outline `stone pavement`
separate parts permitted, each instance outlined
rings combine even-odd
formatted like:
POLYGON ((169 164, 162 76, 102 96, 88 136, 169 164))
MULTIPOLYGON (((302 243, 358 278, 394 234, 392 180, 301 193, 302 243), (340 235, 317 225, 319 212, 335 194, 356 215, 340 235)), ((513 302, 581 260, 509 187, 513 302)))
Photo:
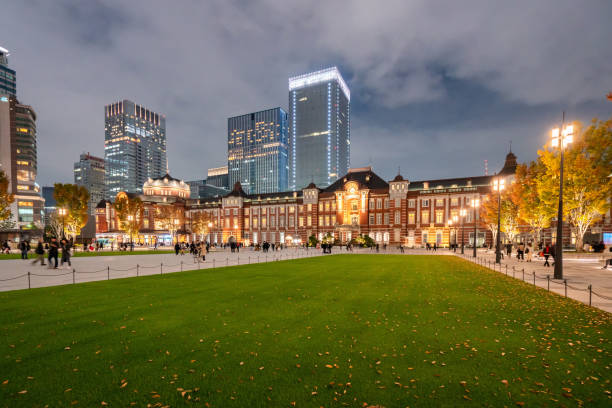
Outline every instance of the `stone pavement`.
MULTIPOLYGON (((545 267, 543 258, 533 257, 532 262, 520 261, 516 259, 516 251, 509 259, 506 255, 499 266, 495 264, 495 251, 478 250, 477 262, 497 271, 522 280, 524 271, 525 281, 534 284, 533 276, 535 271, 535 285, 565 296, 565 283, 567 283, 567 296, 586 304, 590 304, 608 312, 612 312, 612 268, 602 269, 603 263, 601 259, 601 254, 580 254, 564 253, 564 281, 557 281, 553 279, 554 267, 545 267), (588 290, 591 284, 591 291, 588 290)), ((472 249, 465 251, 464 258, 473 262, 472 249)), ((552 259, 548 261, 552 264, 552 259)))

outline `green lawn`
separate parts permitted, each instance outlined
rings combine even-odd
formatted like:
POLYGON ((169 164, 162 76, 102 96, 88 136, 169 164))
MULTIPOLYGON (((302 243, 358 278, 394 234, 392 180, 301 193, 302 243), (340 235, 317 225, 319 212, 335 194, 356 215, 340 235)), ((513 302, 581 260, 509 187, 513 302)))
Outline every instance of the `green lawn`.
POLYGON ((449 256, 340 255, 298 260, 0 293, 0 330, 2 354, 0 365, 0 406, 15 407, 54 406, 137 406, 290 407, 379 405, 384 407, 445 406, 611 406, 611 315, 449 256))
MULTIPOLYGON (((72 253, 72 257, 81 257, 104 256, 112 256, 135 255, 140 255, 163 254, 174 253, 174 250, 152 250, 140 251, 134 250, 136 251, 103 251, 99 252, 91 251, 83 252, 81 251, 72 253)), ((15 259, 21 259, 21 255, 16 253, 12 253, 10 254, 0 254, 0 260, 15 259)), ((35 259, 36 257, 32 249, 28 254, 28 259, 35 259)), ((61 249, 60 254, 61 256, 61 249)))

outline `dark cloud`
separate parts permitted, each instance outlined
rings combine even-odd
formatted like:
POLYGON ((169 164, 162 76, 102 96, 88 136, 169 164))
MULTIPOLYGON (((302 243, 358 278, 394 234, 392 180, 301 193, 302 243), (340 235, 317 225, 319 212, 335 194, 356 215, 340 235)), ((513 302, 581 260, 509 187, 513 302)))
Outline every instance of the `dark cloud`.
POLYGON ((287 107, 287 77, 335 64, 339 65, 352 90, 352 165, 359 166, 371 162, 381 175, 390 179, 401 165, 403 175, 412 179, 482 173, 484 158, 492 171, 501 165, 510 139, 520 160, 532 159, 565 109, 571 119, 610 116, 612 105, 603 98, 612 85, 612 54, 610 50, 612 3, 603 0, 581 4, 568 0, 502 2, 360 1, 208 1, 44 1, 4 2, 0 43, 12 52, 10 63, 18 72, 18 96, 23 102, 32 104, 38 113, 40 183, 72 180, 72 164, 83 150, 103 156, 103 105, 126 97, 167 115, 170 169, 176 176, 189 179, 204 177, 206 169, 226 162, 226 121, 229 116, 276 106, 287 107))

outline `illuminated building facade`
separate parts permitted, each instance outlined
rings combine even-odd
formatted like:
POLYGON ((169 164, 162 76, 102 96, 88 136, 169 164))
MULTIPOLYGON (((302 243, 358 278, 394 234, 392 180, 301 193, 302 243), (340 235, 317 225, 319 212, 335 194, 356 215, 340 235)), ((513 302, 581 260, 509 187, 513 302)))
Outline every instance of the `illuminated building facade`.
POLYGON ((337 68, 333 67, 327 69, 289 78, 290 150, 290 176, 289 189, 294 190, 300 189, 312 182, 321 187, 327 187, 348 171, 350 164, 350 91, 337 68))
POLYGON ((9 193, 14 194, 14 201, 10 207, 14 225, 2 235, 6 238, 19 236, 24 238, 38 236, 43 225, 43 214, 44 201, 41 195, 40 188, 36 182, 37 172, 37 145, 36 114, 31 106, 21 104, 14 96, 0 96, 0 158, 0 168, 5 174, 9 181, 9 193))
POLYGON ((141 193, 143 185, 147 179, 160 177, 167 172, 166 139, 166 131, 165 116, 152 111, 142 106, 128 100, 124 100, 105 106, 105 172, 106 194, 108 198, 115 197, 118 192, 141 193))
POLYGON ((4 48, 0 47, 0 95, 16 96, 16 72, 8 67, 8 58, 9 52, 4 48))
POLYGON ((90 155, 89 153, 81 153, 79 161, 74 163, 74 183, 86 187, 90 195, 90 199, 88 204, 89 214, 91 215, 95 214, 95 209, 97 205, 105 196, 105 164, 104 159, 90 155))
POLYGON ((287 114, 282 108, 276 108, 228 118, 228 172, 230 185, 240 182, 244 190, 250 194, 263 194, 288 190, 289 165, 288 158, 288 121, 287 114))

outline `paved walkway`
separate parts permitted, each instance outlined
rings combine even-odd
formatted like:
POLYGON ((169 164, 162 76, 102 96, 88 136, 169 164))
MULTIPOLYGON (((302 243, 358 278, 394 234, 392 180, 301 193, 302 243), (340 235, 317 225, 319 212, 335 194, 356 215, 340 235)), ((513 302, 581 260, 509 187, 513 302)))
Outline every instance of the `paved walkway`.
MULTIPOLYGON (((72 268, 49 269, 45 266, 32 265, 31 261, 15 260, 0 260, 0 291, 4 291, 113 279, 210 268, 280 260, 286 260, 323 255, 320 250, 310 250, 290 248, 280 251, 264 253, 245 249, 238 253, 232 253, 228 250, 208 253, 205 262, 197 262, 191 255, 178 256, 171 254, 80 257, 72 258, 72 268)), ((567 282, 552 280, 553 268, 543 267, 543 260, 535 259, 531 262, 519 262, 515 257, 511 259, 505 258, 500 266, 494 264, 495 255, 493 251, 479 250, 476 262, 519 279, 532 283, 534 271, 536 285, 555 292, 563 296, 567 287, 567 296, 587 304, 591 296, 591 305, 612 313, 612 269, 601 269, 602 264, 598 257, 565 257, 564 262, 564 274, 567 282), (592 292, 587 288, 591 284, 592 292)), ((452 255, 461 256, 459 250, 455 253, 446 249, 439 249, 435 252, 422 249, 405 249, 405 255, 422 254, 444 256, 452 255)), ((399 254, 398 248, 390 248, 386 251, 381 248, 379 254, 399 254)), ((376 254, 376 250, 364 249, 355 249, 354 253, 376 254)), ((474 261, 471 249, 465 249, 465 260, 474 261)), ((346 253, 345 249, 339 250, 335 247, 333 253, 346 253)))

